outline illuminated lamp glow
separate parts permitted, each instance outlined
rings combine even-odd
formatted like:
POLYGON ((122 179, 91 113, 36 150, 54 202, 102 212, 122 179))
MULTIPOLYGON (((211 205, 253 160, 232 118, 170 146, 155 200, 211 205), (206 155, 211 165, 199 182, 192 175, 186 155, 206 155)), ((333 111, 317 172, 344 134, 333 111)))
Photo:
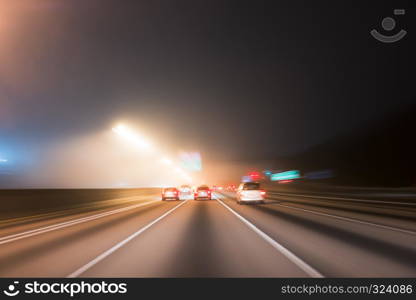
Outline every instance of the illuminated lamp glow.
POLYGON ((120 124, 113 128, 112 127, 112 131, 129 141, 135 145, 141 148, 148 149, 152 148, 152 147, 151 143, 144 138, 140 136, 136 133, 126 126, 122 124, 120 124))
POLYGON ((160 160, 163 164, 168 165, 172 165, 173 163, 171 160, 165 157, 164 157, 160 160))

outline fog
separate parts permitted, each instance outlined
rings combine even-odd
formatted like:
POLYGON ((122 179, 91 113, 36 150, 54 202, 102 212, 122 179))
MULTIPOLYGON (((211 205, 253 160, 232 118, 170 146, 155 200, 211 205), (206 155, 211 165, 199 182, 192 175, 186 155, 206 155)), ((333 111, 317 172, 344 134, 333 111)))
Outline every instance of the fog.
POLYGON ((109 131, 79 137, 68 140, 57 141, 48 145, 44 145, 43 150, 31 167, 24 171, 23 179, 24 185, 37 187, 90 188, 135 187, 171 185, 178 183, 178 176, 169 168, 162 166, 153 152, 143 152, 123 141, 109 131))
POLYGON ((178 172, 176 168, 181 168, 178 153, 172 153, 169 157, 173 160, 173 165, 166 165, 161 162, 162 152, 158 147, 163 147, 157 144, 152 150, 144 150, 139 148, 108 130, 101 132, 86 134, 82 136, 59 140, 45 144, 39 145, 41 151, 34 151, 31 163, 25 165, 15 174, 18 178, 19 187, 34 188, 122 188, 145 187, 177 186, 183 184, 197 185, 202 184, 217 184, 238 183, 242 175, 251 170, 260 170, 268 165, 263 162, 259 163, 234 161, 229 162, 223 161, 208 160, 202 151, 202 171, 193 171, 183 170, 193 179, 189 181, 178 172))

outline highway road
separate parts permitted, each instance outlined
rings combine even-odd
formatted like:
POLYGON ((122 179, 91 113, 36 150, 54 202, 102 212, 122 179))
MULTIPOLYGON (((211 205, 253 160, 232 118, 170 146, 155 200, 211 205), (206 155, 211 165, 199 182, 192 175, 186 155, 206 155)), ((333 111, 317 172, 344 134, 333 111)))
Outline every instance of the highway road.
POLYGON ((269 198, 264 205, 237 205, 233 193, 216 193, 214 200, 161 201, 157 193, 137 197, 113 206, 86 210, 70 209, 0 221, 0 277, 7 277, 416 277, 416 223, 412 216, 399 217, 381 213, 373 214, 363 211, 312 204, 300 196, 292 196, 290 202, 284 196, 269 198))

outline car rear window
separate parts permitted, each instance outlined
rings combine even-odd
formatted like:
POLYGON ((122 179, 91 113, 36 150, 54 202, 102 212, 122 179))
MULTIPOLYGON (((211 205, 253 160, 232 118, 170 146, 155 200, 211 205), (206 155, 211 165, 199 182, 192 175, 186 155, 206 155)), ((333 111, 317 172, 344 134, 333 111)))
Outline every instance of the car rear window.
POLYGON ((243 189, 246 190, 259 190, 260 188, 260 184, 258 183, 245 183, 243 189))
POLYGON ((197 190, 209 190, 209 187, 207 186, 201 186, 200 188, 199 186, 197 190))
POLYGON ((167 191, 171 192, 176 191, 176 188, 165 188, 165 191, 167 191))

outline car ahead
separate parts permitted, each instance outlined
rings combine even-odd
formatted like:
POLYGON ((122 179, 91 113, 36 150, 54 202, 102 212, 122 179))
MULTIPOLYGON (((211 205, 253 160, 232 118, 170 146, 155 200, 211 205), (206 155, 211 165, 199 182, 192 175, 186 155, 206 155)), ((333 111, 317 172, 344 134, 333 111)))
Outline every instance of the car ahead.
POLYGON ((211 194, 212 196, 212 193, 209 187, 205 185, 204 185, 197 187, 196 191, 195 189, 194 198, 195 200, 204 199, 210 200, 212 199, 211 194))
POLYGON ((175 187, 167 187, 162 190, 162 201, 165 201, 169 199, 172 200, 179 200, 179 192, 177 188, 175 187))
POLYGON ((236 186, 233 184, 231 184, 226 187, 226 191, 233 192, 237 191, 236 190, 236 186))
POLYGON ((246 183, 241 183, 237 190, 237 202, 238 204, 247 203, 264 203, 265 195, 266 197, 266 192, 260 188, 260 183, 256 182, 244 182, 246 183))
POLYGON ((182 200, 186 200, 191 199, 193 198, 193 194, 192 187, 188 185, 181 185, 179 188, 179 199, 182 200))

